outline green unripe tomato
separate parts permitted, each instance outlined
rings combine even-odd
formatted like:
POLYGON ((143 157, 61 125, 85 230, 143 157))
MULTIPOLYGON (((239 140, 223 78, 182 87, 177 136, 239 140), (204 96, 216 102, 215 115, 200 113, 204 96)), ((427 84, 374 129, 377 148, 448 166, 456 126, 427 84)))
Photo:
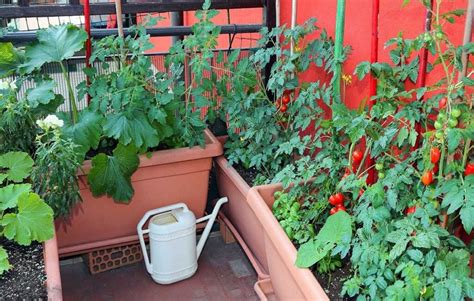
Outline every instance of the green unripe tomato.
POLYGON ((441 112, 440 112, 437 117, 437 120, 441 122, 444 122, 445 121, 447 116, 446 115, 445 113, 441 112))
POLYGON ((381 179, 385 178, 385 173, 381 172, 378 173, 378 178, 381 179))
POLYGON ((452 109, 451 114, 452 117, 456 118, 460 117, 461 113, 461 110, 460 110, 456 108, 454 109, 452 109))
POLYGON ((438 121, 437 120, 434 124, 435 129, 441 129, 443 125, 442 124, 442 123, 438 121))
POLYGON ((444 135, 443 132, 439 131, 438 130, 435 134, 435 137, 438 139, 443 139, 444 135))
POLYGON ((432 39, 430 34, 429 33, 425 33, 423 38, 424 40, 424 42, 430 42, 432 39))
POLYGON ((442 40, 444 38, 444 34, 442 32, 438 31, 439 32, 436 32, 435 36, 437 40, 442 40))
POLYGON ((456 127, 458 123, 457 119, 453 119, 451 117, 448 121, 448 125, 451 129, 452 128, 456 127))
POLYGON ((431 203, 435 209, 438 209, 440 205, 440 202, 438 201, 431 201, 431 203))
POLYGON ((375 168, 377 171, 381 171, 384 167, 385 166, 381 163, 377 163, 375 166, 375 168))

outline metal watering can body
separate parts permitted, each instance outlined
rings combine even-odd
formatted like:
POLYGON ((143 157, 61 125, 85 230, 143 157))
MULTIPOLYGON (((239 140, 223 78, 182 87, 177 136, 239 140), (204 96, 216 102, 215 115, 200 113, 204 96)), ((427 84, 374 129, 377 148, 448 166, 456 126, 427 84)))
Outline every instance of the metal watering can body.
POLYGON ((147 271, 152 277, 154 281, 160 284, 169 284, 192 277, 198 268, 197 262, 221 206, 227 202, 227 198, 221 198, 216 204, 211 214, 196 220, 192 211, 190 211, 184 203, 179 203, 148 211, 140 221, 137 226, 137 230, 147 271), (208 222, 196 247, 196 224, 207 220, 208 222), (145 234, 149 234, 150 256, 148 254, 144 239, 145 234), (150 218, 148 229, 143 229, 143 227, 150 218))

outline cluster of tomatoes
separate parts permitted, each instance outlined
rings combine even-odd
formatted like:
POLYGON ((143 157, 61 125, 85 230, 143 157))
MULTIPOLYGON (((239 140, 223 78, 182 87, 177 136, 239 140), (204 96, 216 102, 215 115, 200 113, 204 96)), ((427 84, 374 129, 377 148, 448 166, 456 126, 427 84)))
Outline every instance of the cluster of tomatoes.
POLYGON ((344 195, 341 193, 337 193, 335 194, 330 196, 328 202, 333 206, 335 207, 331 208, 330 213, 332 215, 338 212, 339 211, 346 211, 346 209, 344 205, 344 195))
POLYGON ((283 113, 285 113, 288 109, 288 105, 290 104, 291 100, 291 95, 292 91, 291 90, 287 90, 283 93, 282 97, 277 100, 276 104, 277 110, 283 113))

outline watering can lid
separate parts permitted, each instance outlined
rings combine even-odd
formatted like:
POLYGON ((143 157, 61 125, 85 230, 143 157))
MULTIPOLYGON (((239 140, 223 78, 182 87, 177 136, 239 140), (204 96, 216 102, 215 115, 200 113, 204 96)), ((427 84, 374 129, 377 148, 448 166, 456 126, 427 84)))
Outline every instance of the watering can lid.
POLYGON ((163 234, 170 233, 187 229, 195 226, 196 219, 192 211, 180 209, 175 209, 162 213, 156 215, 151 218, 149 224, 149 228, 151 232, 163 234))

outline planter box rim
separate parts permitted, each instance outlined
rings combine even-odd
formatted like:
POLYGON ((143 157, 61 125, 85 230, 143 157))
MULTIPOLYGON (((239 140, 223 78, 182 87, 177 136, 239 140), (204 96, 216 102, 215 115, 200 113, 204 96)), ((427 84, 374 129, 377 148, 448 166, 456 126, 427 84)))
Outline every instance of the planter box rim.
POLYGON ((62 288, 60 272, 57 239, 56 233, 54 233, 54 236, 50 239, 44 242, 43 243, 43 253, 45 269, 46 278, 46 288, 47 292, 48 300, 59 301, 63 300, 62 295, 62 288))
POLYGON ((306 289, 301 290, 308 294, 306 298, 313 298, 317 297, 317 300, 329 300, 329 299, 325 292, 311 271, 307 268, 298 268, 295 264, 297 254, 297 250, 286 234, 261 195, 259 191, 266 190, 282 190, 282 184, 269 184, 267 185, 255 186, 250 189, 248 196, 250 206, 255 213, 266 232, 268 237, 273 245, 278 247, 275 248, 278 253, 283 260, 285 265, 295 280, 306 289))
MULTIPOLYGON (((206 142, 204 148, 200 146, 185 147, 155 151, 151 153, 151 157, 148 157, 145 153, 139 156, 140 161, 139 168, 150 166, 161 165, 206 158, 215 157, 219 156, 223 154, 223 146, 208 128, 204 132, 206 142)), ((88 174, 92 166, 91 160, 86 160, 78 171, 77 175, 82 176, 88 174)))

